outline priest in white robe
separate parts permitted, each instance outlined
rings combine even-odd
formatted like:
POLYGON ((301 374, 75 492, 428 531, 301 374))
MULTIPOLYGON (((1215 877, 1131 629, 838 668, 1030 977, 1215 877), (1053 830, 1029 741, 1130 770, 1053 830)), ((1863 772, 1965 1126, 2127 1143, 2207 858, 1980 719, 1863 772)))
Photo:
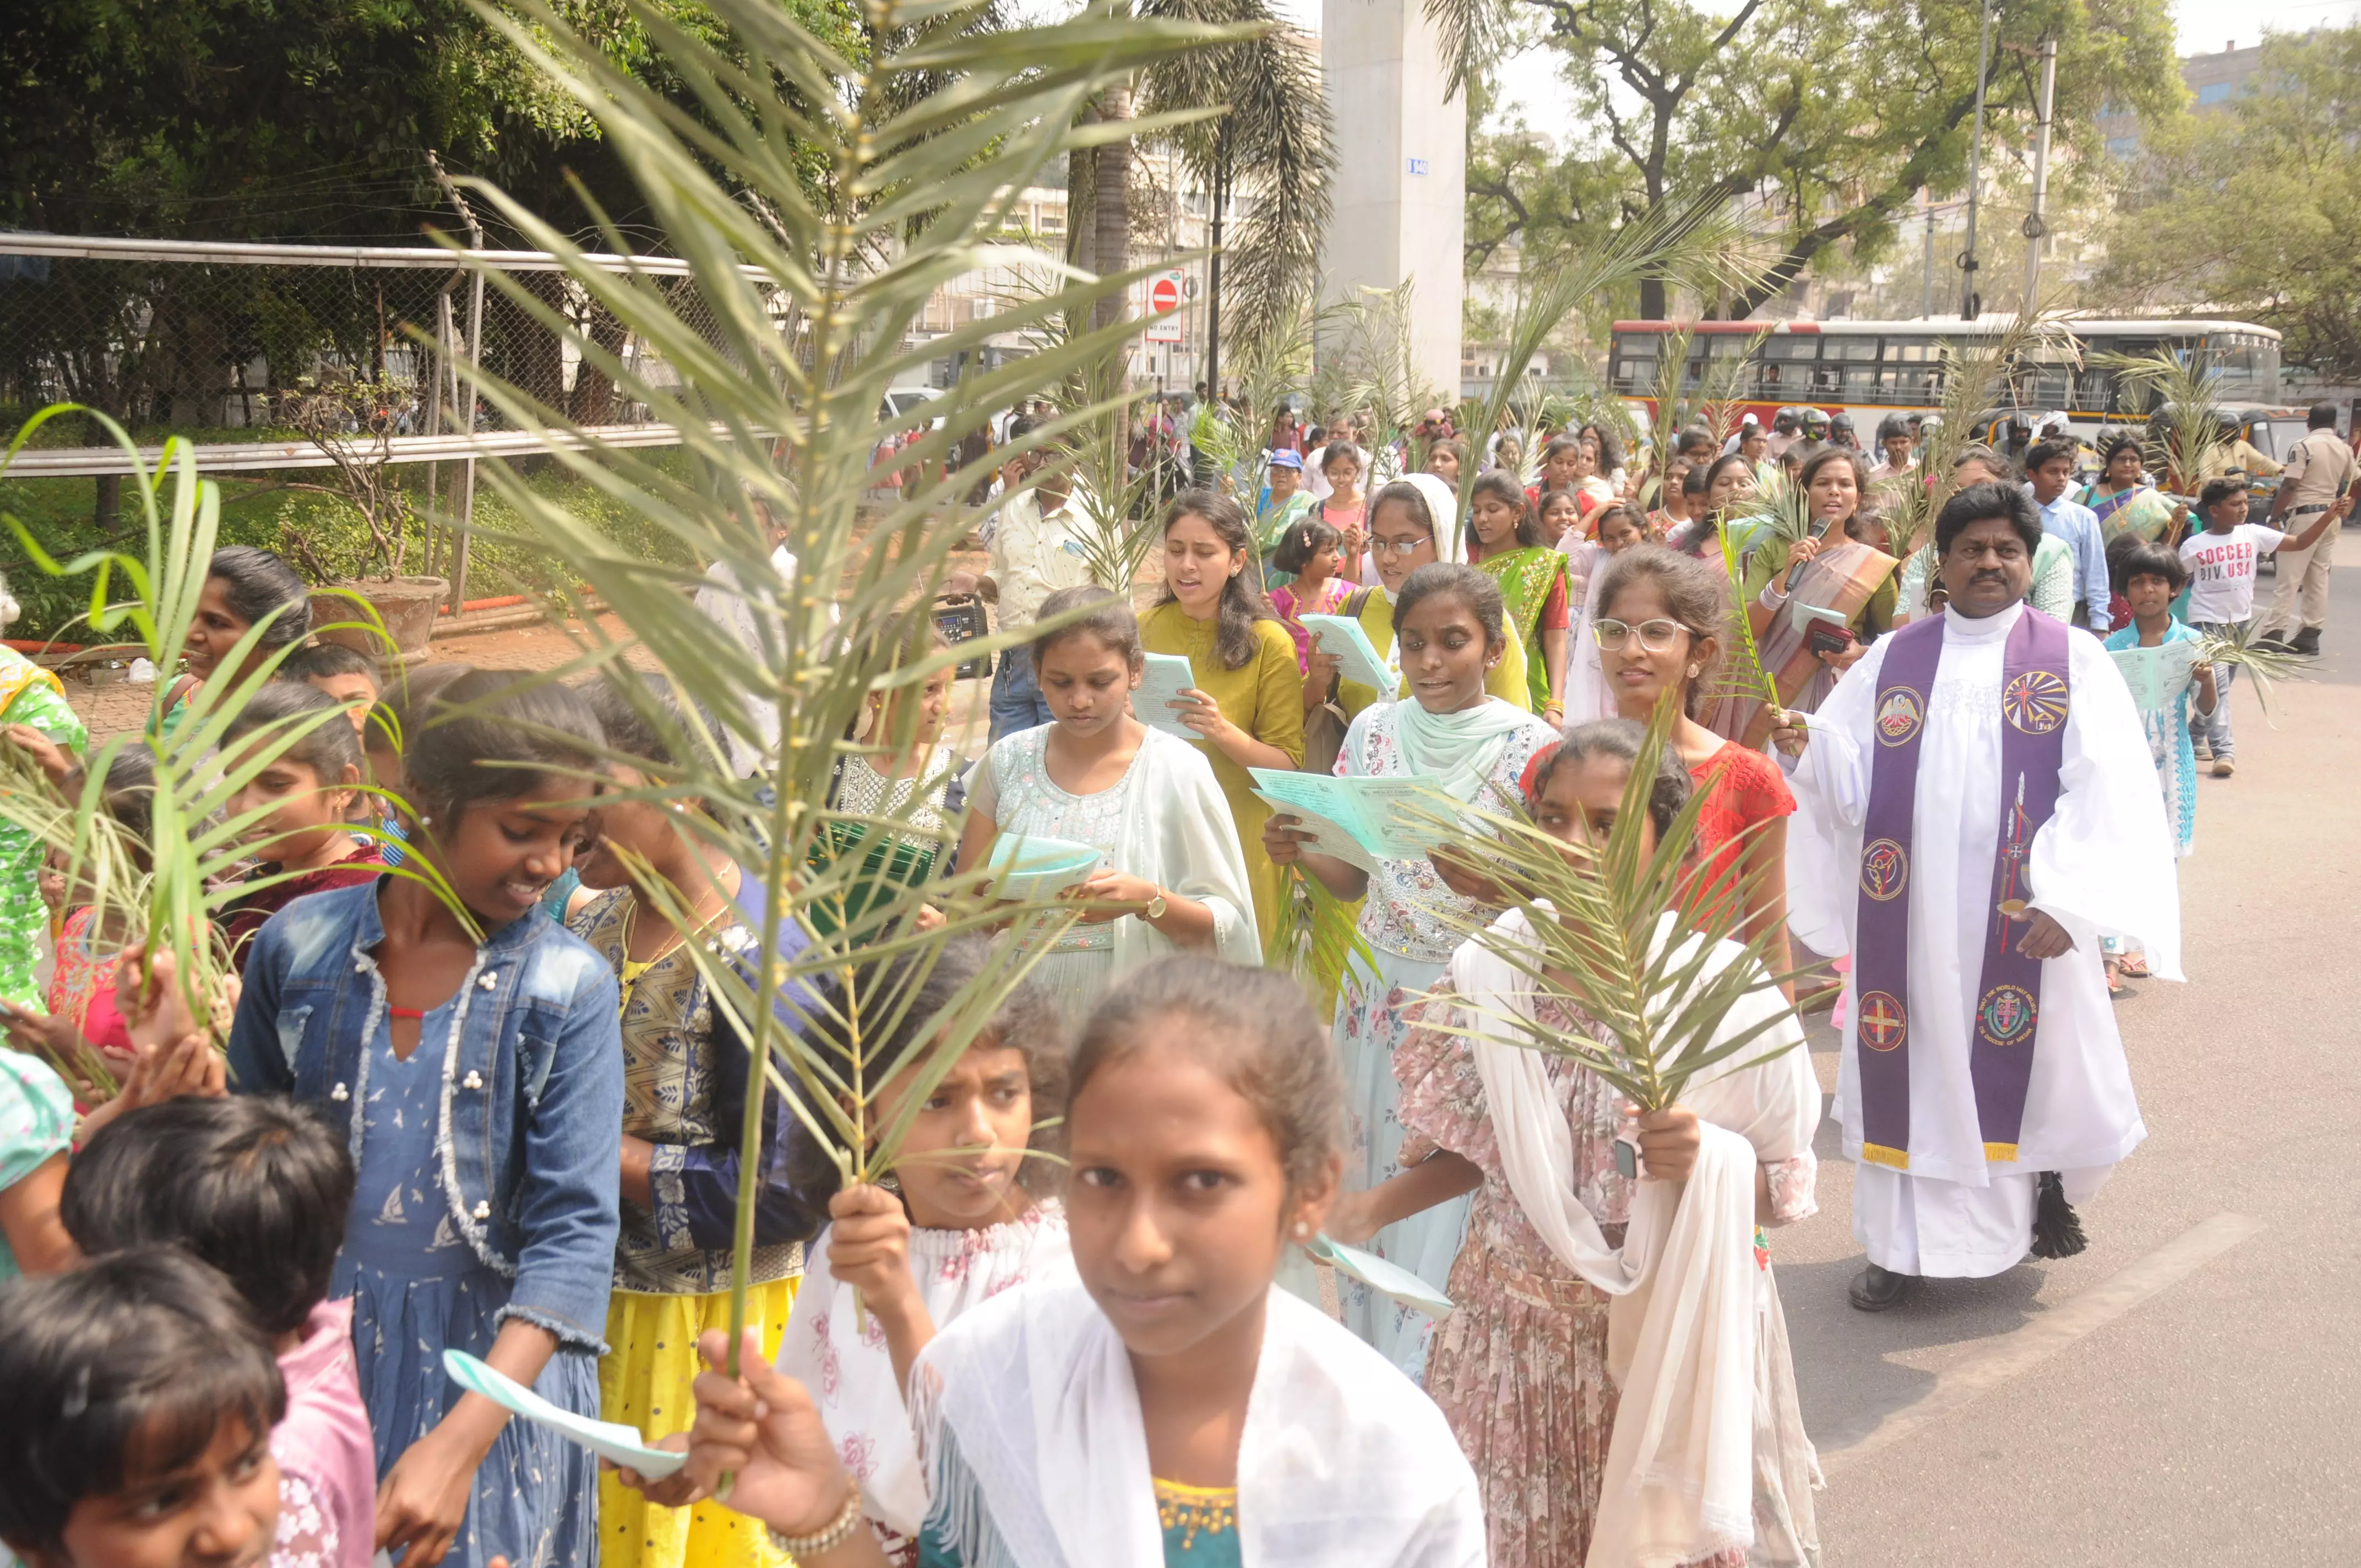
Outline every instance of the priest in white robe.
MULTIPOLYGON (((2015 488, 1979 484, 1949 499, 1937 521, 1938 570, 1950 596, 1944 616, 1878 641, 1817 712, 1775 737, 1798 762, 1787 859, 1791 930, 1817 952, 1852 955, 1837 1110, 1847 1156, 1857 1162, 1853 1228, 1869 1258, 1850 1299, 1866 1311, 1895 1305, 1925 1277, 1981 1277, 2006 1271, 2032 1251, 2042 1181, 2053 1183, 2047 1222, 2072 1232, 2065 1201, 2086 1201, 2145 1135, 2103 974, 2102 934, 2136 938, 2158 979, 2182 979, 2172 842, 2137 712, 2102 643, 2026 606, 2039 517, 2015 488)), ((2045 1256, 2080 1250, 2075 1234, 2050 1237, 2045 1256)))

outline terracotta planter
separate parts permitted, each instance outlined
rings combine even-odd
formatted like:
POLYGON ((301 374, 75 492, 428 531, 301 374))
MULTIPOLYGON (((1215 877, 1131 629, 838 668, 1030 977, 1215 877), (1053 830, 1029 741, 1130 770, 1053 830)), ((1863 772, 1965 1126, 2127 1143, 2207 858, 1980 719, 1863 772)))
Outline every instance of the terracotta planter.
POLYGON ((318 641, 352 647, 379 659, 415 659, 426 652, 439 608, 449 594, 449 582, 437 576, 408 576, 394 579, 360 580, 314 590, 310 598, 313 621, 318 641), (373 616, 384 628, 382 632, 368 623, 373 616))

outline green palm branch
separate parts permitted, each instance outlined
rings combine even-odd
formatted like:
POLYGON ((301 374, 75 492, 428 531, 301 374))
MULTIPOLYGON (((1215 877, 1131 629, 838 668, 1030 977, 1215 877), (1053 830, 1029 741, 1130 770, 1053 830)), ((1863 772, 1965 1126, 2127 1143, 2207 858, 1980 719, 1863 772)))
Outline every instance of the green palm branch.
MULTIPOLYGON (((1741 285, 1759 270, 1752 254, 1755 242, 1732 212, 1718 205, 1666 210, 1620 227, 1598 245, 1570 255, 1538 286, 1521 297, 1511 315, 1495 383, 1485 398, 1477 400, 1464 428, 1479 433, 1500 429, 1528 367, 1563 322, 1594 302, 1653 276, 1705 294, 1741 285)), ((1478 466, 1472 461, 1461 468, 1458 513, 1465 518, 1478 466)))
MULTIPOLYGON (((1695 793, 1652 850, 1646 842, 1648 800, 1675 715, 1669 701, 1660 705, 1627 784, 1613 827, 1602 841, 1570 846, 1541 831, 1523 817, 1464 811, 1441 818, 1452 853, 1485 870, 1509 907, 1522 914, 1532 937, 1523 945, 1492 945, 1532 992, 1561 996, 1597 1025, 1596 1034, 1559 1033, 1518 1012, 1478 1013, 1476 1026, 1446 1025, 1460 1036, 1503 1032, 1519 1045, 1579 1062, 1646 1112, 1673 1104, 1696 1077, 1745 1054, 1744 1067, 1773 1059, 1790 1046, 1766 1046, 1762 1037, 1786 1014, 1777 1012, 1748 1027, 1721 1035, 1729 1013, 1745 994, 1793 979, 1766 967, 1775 931, 1742 942, 1738 936, 1762 868, 1745 869, 1743 853, 1728 855, 1722 870, 1703 875, 1691 864, 1705 795, 1695 793), (1719 944, 1739 942, 1741 955, 1727 959, 1719 944)), ((1437 910, 1462 940, 1484 938, 1498 912, 1437 910)), ((1477 1011, 1469 998, 1453 998, 1463 1010, 1477 1011)))
MULTIPOLYGON (((89 606, 76 620, 140 651, 157 669, 148 714, 138 731, 107 738, 92 750, 71 797, 46 784, 0 791, 0 817, 65 858, 68 877, 108 938, 142 948, 137 980, 144 994, 154 959, 168 953, 184 1012, 225 1047, 229 1025, 225 982, 234 964, 214 921, 230 902, 302 873, 241 880, 236 874, 249 857, 245 841, 274 808, 228 809, 237 792, 322 724, 348 722, 339 709, 306 714, 249 730, 230 745, 227 729, 256 692, 274 677, 291 647, 263 652, 274 616, 252 625, 221 663, 238 675, 206 680, 186 696, 177 721, 168 721, 167 704, 216 543, 221 499, 216 483, 198 477, 192 445, 169 440, 151 471, 127 432, 99 411, 63 403, 36 412, 0 456, 0 476, 48 420, 72 415, 94 422, 129 458, 143 547, 137 553, 101 548, 60 562, 12 513, 0 516, 35 566, 52 576, 90 578, 89 606), (145 746, 154 761, 144 868, 133 842, 104 810, 108 770, 127 747, 145 746)), ((76 1070, 103 1091, 113 1086, 93 1058, 75 1062, 76 1070)), ((448 893, 430 869, 417 864, 401 872, 448 893)), ((379 828, 354 823, 357 837, 382 837, 379 828)), ((371 614, 367 621, 342 623, 384 630, 371 614)))
POLYGON ((2092 365, 2114 370, 2120 383, 2143 394, 2152 411, 2144 444, 2150 467, 2165 476, 2165 489, 2193 498, 2204 481, 2226 471, 2229 443, 2223 437, 2224 421, 2214 366, 2209 354, 2191 349, 2185 357, 2165 348, 2145 355, 2101 354, 2091 356, 2092 365))
POLYGON ((2316 658, 2297 653, 2280 645, 2268 644, 2257 635, 2254 622, 2232 623, 2222 630, 2201 632, 2200 660, 2219 669, 2242 668, 2250 674, 2259 706, 2268 718, 2270 692, 2279 681, 2307 680, 2317 664, 2316 658))
MULTIPOLYGON (((686 282, 590 265, 578 240, 487 184, 481 193, 640 347, 628 360, 497 271, 487 280, 670 427, 691 459, 690 472, 586 438, 560 414, 489 375, 483 392, 510 423, 544 435, 548 459, 726 574, 735 587, 647 561, 504 467, 488 477, 519 517, 521 541, 555 556, 622 625, 581 618, 575 658, 551 679, 653 657, 676 682, 678 713, 639 681, 622 685, 678 761, 644 797, 700 802, 683 828, 739 862, 748 902, 793 932, 763 931, 745 961, 687 945, 719 1008, 741 1025, 762 1071, 749 1077, 731 1298, 732 1351, 741 1337, 767 1091, 781 1092, 848 1181, 873 1181, 891 1168, 913 1108, 982 1029, 1071 905, 1004 905, 991 867, 971 867, 922 888, 874 886, 859 854, 813 852, 844 835, 884 835, 947 860, 956 829, 921 827, 922 804, 858 815, 832 805, 833 774, 873 692, 895 693, 1024 632, 917 655, 958 543, 986 513, 965 499, 1006 452, 962 465, 961 439, 1020 398, 1057 397, 1058 414, 1018 449, 1071 452, 1123 401, 1098 376, 1134 327, 1078 328, 1098 302, 1146 273, 1078 274, 996 316, 918 343, 913 330, 937 288, 984 267, 1020 193, 1076 150, 1124 137, 1175 132, 1199 111, 1095 123, 1082 112, 1103 91, 1170 57, 1251 37, 1254 30, 1131 17, 1094 5, 1062 20, 991 29, 970 27, 978 6, 884 0, 868 9, 870 49, 851 59, 763 0, 711 0, 697 31, 652 12, 646 25, 683 88, 675 99, 651 93, 540 0, 479 12, 589 115, 633 180, 664 249, 691 267, 686 282), (906 1020, 915 985, 884 994, 861 978, 897 957, 923 978, 947 941, 1016 920, 1017 935, 924 1027, 932 1041, 895 1117, 863 1043, 906 1020), (921 409, 881 420, 882 395, 902 372, 1012 330, 1037 334, 1039 352, 961 381, 921 409), (804 1044, 815 981, 832 974, 849 999, 831 1030, 855 1046, 849 1073, 804 1044), (875 512, 862 509, 880 435, 917 435, 878 466, 920 465, 928 481, 875 512), (755 630, 752 647, 687 599, 700 585, 737 597, 755 630), (729 742, 763 753, 757 774, 742 779, 725 761, 729 742), (774 565, 774 523, 796 566, 774 565), (930 904, 946 918, 929 930, 916 916, 930 904)), ((601 215, 594 244, 629 253, 631 240, 601 215)), ((689 913, 675 889, 652 894, 675 921, 689 913)))
POLYGON ((1346 978, 1356 967, 1366 973, 1376 973, 1375 954, 1358 930, 1359 902, 1341 900, 1298 866, 1282 867, 1282 886, 1277 920, 1265 948, 1264 967, 1295 972, 1321 1017, 1332 1016, 1346 978))
POLYGON ((1882 514, 1888 529, 1889 553, 1905 561, 1932 543, 1934 519, 1954 490, 1953 466, 1961 452, 1975 443, 1976 419, 1999 401, 2018 368, 2038 349, 2048 360, 2072 360, 2077 351, 2066 318, 2058 311, 2020 313, 1998 335, 1969 345, 1949 344, 1944 366, 1944 391, 1939 421, 1927 443, 1915 482, 1890 488, 1884 492, 1882 514))

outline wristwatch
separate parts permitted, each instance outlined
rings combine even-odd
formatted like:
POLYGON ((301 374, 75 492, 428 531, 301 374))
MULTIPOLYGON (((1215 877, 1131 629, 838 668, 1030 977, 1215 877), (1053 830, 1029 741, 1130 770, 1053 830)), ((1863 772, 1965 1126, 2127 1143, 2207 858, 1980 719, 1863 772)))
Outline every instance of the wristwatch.
POLYGON ((1150 923, 1161 918, 1169 910, 1169 902, 1163 890, 1159 887, 1141 913, 1141 919, 1150 923))

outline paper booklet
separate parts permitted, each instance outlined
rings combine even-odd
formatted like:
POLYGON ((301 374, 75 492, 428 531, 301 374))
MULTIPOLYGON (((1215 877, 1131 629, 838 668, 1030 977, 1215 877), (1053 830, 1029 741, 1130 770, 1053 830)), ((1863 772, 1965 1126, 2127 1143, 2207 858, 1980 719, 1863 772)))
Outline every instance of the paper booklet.
POLYGON ((1279 811, 1300 817, 1303 827, 1313 834, 1312 848, 1373 873, 1378 860, 1418 860, 1445 842, 1443 827, 1427 819, 1450 810, 1453 804, 1435 777, 1345 778, 1268 769, 1250 769, 1258 796, 1279 811))
POLYGON ((1340 1244, 1321 1233, 1305 1248, 1314 1257, 1387 1297, 1440 1321, 1453 1312, 1455 1303, 1415 1274, 1374 1254, 1340 1244))
POLYGON ((1358 620, 1333 614, 1305 613, 1297 617, 1301 624, 1316 638, 1320 652, 1340 656, 1339 675, 1343 680, 1372 687, 1382 700, 1391 700, 1397 694, 1400 679, 1378 655, 1358 620))
POLYGON ((2111 652, 2111 657, 2125 678, 2136 707, 2145 713, 2170 708, 2191 680, 2191 671, 2203 651, 2202 642, 2182 639, 2153 647, 2136 647, 2111 652))
POLYGON ((515 1415, 540 1425, 622 1467, 629 1468, 652 1480, 669 1475, 685 1464, 686 1453, 647 1446, 640 1431, 631 1426, 602 1421, 561 1409, 476 1357, 455 1348, 442 1353, 445 1373, 463 1388, 486 1397, 515 1415))
POLYGON ((1169 704, 1196 686, 1191 662, 1183 656, 1149 652, 1143 654, 1143 673, 1139 685, 1131 693, 1132 712, 1142 723, 1184 740, 1197 740, 1204 738, 1182 723, 1169 704))

